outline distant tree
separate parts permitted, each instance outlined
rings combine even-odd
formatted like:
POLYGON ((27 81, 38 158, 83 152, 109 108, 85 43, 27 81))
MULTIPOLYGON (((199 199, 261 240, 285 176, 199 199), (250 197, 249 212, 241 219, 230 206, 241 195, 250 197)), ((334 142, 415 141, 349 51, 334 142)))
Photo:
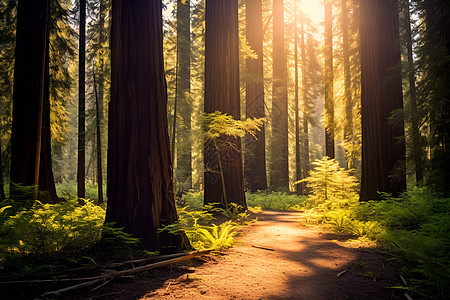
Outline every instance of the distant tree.
POLYGON ((431 186, 445 197, 450 195, 450 98, 450 64, 449 60, 450 52, 450 6, 449 1, 435 1, 415 0, 416 12, 421 21, 418 26, 420 40, 417 51, 418 60, 417 65, 419 74, 417 88, 418 113, 420 113, 420 123, 424 123, 424 128, 427 135, 429 163, 429 168, 425 175, 425 184, 431 186))
MULTIPOLYGON (((262 0, 248 0, 246 4, 246 36, 249 46, 254 50, 258 57, 255 59, 247 58, 246 65, 248 73, 248 78, 246 84, 246 118, 261 118, 265 116, 264 97, 263 66, 263 39, 262 16, 262 0)), ((247 182, 247 186, 250 191, 264 190, 267 189, 266 167, 265 156, 265 131, 263 126, 262 129, 256 133, 256 138, 246 135, 245 142, 244 176, 247 182)))
POLYGON ((178 126, 174 126, 177 130, 175 135, 177 147, 177 167, 175 173, 176 184, 183 189, 188 189, 192 187, 192 166, 191 168, 192 157, 191 148, 192 144, 190 136, 191 132, 191 125, 192 105, 190 95, 191 68, 190 66, 191 58, 190 13, 190 1, 186 0, 177 0, 177 65, 176 69, 177 75, 176 90, 177 112, 178 126))
POLYGON ((273 0, 273 67, 272 112, 272 124, 271 161, 270 188, 274 190, 281 189, 287 190, 289 187, 288 149, 288 100, 287 95, 286 72, 284 27, 284 7, 283 0, 273 0))
MULTIPOLYGON (((206 0, 206 7, 205 65, 205 100, 204 107, 205 113, 212 113, 218 111, 230 115, 235 119, 240 120, 239 60, 238 11, 238 0, 206 0)), ((220 202, 227 206, 227 201, 233 202, 246 207, 243 178, 243 170, 240 138, 231 137, 234 147, 222 149, 218 155, 212 142, 205 143, 204 157, 205 169, 204 179, 205 185, 204 204, 220 202), (221 168, 225 184, 221 184, 221 176, 219 172, 219 162, 221 162, 221 168), (227 194, 225 198, 224 190, 227 194)))
POLYGON ((397 140, 404 135, 403 122, 402 118, 397 124, 392 124, 388 119, 395 110, 401 110, 403 106, 400 64, 399 21, 397 0, 367 0, 361 2, 361 98, 362 120, 362 166, 360 199, 365 201, 379 198, 378 192, 386 192, 396 194, 401 193, 406 187, 405 168, 404 164, 405 148, 404 140, 397 140))
POLYGON ((106 214, 106 222, 112 222, 139 238, 145 249, 166 252, 179 251, 182 243, 182 237, 158 231, 164 225, 171 224, 178 219, 175 203, 173 187, 167 114, 167 93, 165 85, 163 53, 162 12, 162 2, 153 0, 137 1, 115 0, 112 4, 111 56, 112 64, 111 85, 112 91, 109 112, 107 189, 108 203, 106 214))
POLYGON ((86 0, 80 0, 79 3, 80 8, 79 29, 79 78, 78 82, 79 86, 78 93, 78 143, 78 157, 77 180, 77 191, 78 198, 85 198, 85 166, 86 140, 85 117, 85 105, 86 97, 85 86, 86 78, 85 74, 86 42, 86 0))
POLYGON ((325 0, 324 7, 324 13, 325 27, 324 31, 325 37, 324 56, 325 60, 325 71, 324 73, 325 83, 325 144, 326 156, 332 159, 335 159, 335 154, 334 137, 335 133, 334 114, 334 103, 333 84, 334 80, 333 71, 333 26, 332 5, 332 1, 328 0, 325 0))
MULTIPOLYGON (((349 31, 350 33, 349 24, 349 10, 347 6, 348 2, 347 0, 341 0, 341 19, 342 41, 342 54, 344 74, 344 100, 345 104, 344 121, 344 142, 348 144, 353 143, 354 138, 353 123, 353 109, 354 105, 352 97, 351 80, 350 46, 349 31)), ((354 154, 346 148, 346 169, 353 169, 355 164, 354 154)))

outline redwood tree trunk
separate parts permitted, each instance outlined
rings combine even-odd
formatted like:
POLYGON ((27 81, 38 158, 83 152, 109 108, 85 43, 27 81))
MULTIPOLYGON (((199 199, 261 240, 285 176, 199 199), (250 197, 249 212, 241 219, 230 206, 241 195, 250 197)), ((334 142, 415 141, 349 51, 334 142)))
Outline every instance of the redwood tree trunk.
POLYGON ((13 118, 11 138, 11 178, 10 197, 16 200, 17 207, 23 206, 26 200, 22 189, 17 189, 14 183, 18 183, 28 186, 39 184, 41 157, 46 155, 41 148, 42 132, 44 101, 45 73, 48 39, 49 1, 19 1, 17 9, 17 27, 14 74, 13 103, 13 118))
POLYGON ((397 194, 405 190, 406 186, 405 169, 403 159, 405 155, 405 143, 396 139, 404 135, 403 122, 398 127, 388 124, 388 118, 392 112, 403 107, 401 74, 400 69, 400 57, 398 4, 397 0, 363 0, 361 4, 361 76, 362 142, 361 200, 379 199, 379 192, 385 192, 397 194))
POLYGON ((112 91, 109 112, 107 189, 108 203, 106 214, 106 222, 114 222, 128 232, 140 238, 144 249, 166 252, 179 251, 182 241, 180 237, 157 231, 164 225, 172 224, 177 218, 173 187, 167 115, 167 96, 164 73, 162 22, 162 1, 145 0, 138 1, 114 0, 112 6, 111 59, 112 64, 111 85, 112 91))
MULTIPOLYGON (((262 0, 248 0, 246 4, 246 20, 247 24, 246 31, 246 35, 249 45, 259 57, 256 59, 247 59, 246 64, 249 78, 246 83, 246 118, 261 118, 265 116, 264 99, 263 64, 263 42, 262 19, 262 0)), ((265 158, 265 131, 264 126, 256 134, 256 139, 250 135, 245 138, 245 145, 244 176, 246 179, 248 189, 253 192, 259 190, 263 190, 267 189, 266 167, 265 158)))
POLYGON ((286 66, 284 46, 284 9, 283 0, 273 0, 273 22, 274 26, 273 31, 273 87, 272 110, 272 144, 271 165, 270 186, 272 190, 282 189, 287 190, 289 187, 288 149, 288 105, 287 96, 286 73, 286 66))
MULTIPOLYGON (((205 98, 204 109, 206 113, 217 111, 229 114, 236 119, 240 119, 239 68, 238 8, 238 0, 206 0, 206 7, 205 67, 205 98)), ((204 174, 205 186, 205 203, 221 202, 226 205, 231 201, 246 207, 243 180, 243 171, 241 147, 241 142, 239 138, 235 139, 231 138, 231 142, 235 144, 234 148, 220 149, 218 155, 212 142, 208 142, 205 146, 204 159, 206 169, 204 174), (224 185, 222 183, 222 176, 217 172, 223 172, 224 185), (220 161, 223 167, 220 168, 220 161)))
POLYGON ((78 156, 77 179, 77 192, 78 198, 85 198, 85 133, 85 76, 85 45, 86 41, 85 37, 86 19, 86 0, 80 0, 79 46, 79 92, 78 123, 78 156))
POLYGON ((324 29, 325 37, 325 45, 324 49, 325 65, 325 70, 324 74, 325 78, 325 141, 326 155, 330 158, 335 158, 334 131, 334 115, 333 74, 333 57, 332 38, 333 40, 332 31, 333 22, 332 17, 332 2, 329 0, 325 0, 324 9, 325 31, 324 29))
MULTIPOLYGON (((351 84, 350 56, 349 45, 349 36, 348 15, 347 0, 341 0, 342 18, 342 32, 343 50, 342 54, 343 58, 344 76, 344 96, 345 108, 344 131, 344 142, 348 145, 353 143, 353 106, 351 84)), ((346 151, 346 169, 353 169, 355 164, 354 163, 355 158, 354 157, 353 151, 346 151)))
POLYGON ((177 185, 183 189, 188 189, 192 187, 192 169, 191 165, 192 159, 191 149, 192 145, 191 136, 191 123, 192 105, 190 97, 190 53, 191 49, 190 28, 190 1, 177 0, 177 56, 178 60, 177 79, 177 93, 176 98, 178 106, 178 120, 176 128, 177 160, 177 166, 175 175, 177 185))

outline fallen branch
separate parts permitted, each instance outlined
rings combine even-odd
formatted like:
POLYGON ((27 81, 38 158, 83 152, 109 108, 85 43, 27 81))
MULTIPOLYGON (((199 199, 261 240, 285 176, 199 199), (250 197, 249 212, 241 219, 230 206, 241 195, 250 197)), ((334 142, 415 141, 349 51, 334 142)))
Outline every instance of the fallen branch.
POLYGON ((252 245, 252 247, 265 250, 272 251, 276 251, 274 249, 261 246, 256 245, 252 245))
POLYGON ((214 250, 211 249, 209 250, 205 250, 189 252, 179 257, 155 263, 134 268, 120 271, 108 270, 102 275, 96 277, 88 278, 93 280, 87 282, 68 287, 58 290, 44 293, 42 296, 46 296, 64 293, 65 292, 82 288, 94 285, 98 283, 102 282, 100 287, 112 280, 116 278, 124 277, 128 275, 145 271, 156 268, 173 264, 181 261, 188 260, 201 255, 210 253, 214 250))

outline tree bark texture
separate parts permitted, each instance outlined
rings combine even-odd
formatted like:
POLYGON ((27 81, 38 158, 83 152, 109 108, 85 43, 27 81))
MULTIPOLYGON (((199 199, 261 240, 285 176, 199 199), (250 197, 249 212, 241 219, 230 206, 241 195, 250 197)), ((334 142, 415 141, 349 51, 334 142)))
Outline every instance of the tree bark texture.
MULTIPOLYGON (((206 0, 206 7, 205 65, 205 98, 204 109, 206 113, 217 111, 231 115, 236 119, 240 119, 239 63, 238 13, 238 0, 206 0)), ((230 138, 235 147, 221 148, 218 154, 212 141, 205 144, 204 161, 206 170, 204 175, 205 187, 205 204, 217 202, 227 205, 230 201, 246 207, 243 180, 243 171, 241 147, 241 142, 239 138, 230 138)))
MULTIPOLYGON (((344 142, 348 145, 353 144, 354 140, 353 133, 353 105, 351 85, 351 76, 350 57, 349 40, 348 9, 347 4, 347 0, 341 0, 342 26, 342 43, 343 53, 342 51, 344 74, 344 94, 345 108, 344 131, 344 142)), ((346 169, 353 169, 355 164, 355 159, 353 151, 346 150, 346 169)))
POLYGON ((49 48, 47 45, 45 63, 44 86, 43 112, 42 121, 42 134, 40 158, 39 181, 39 189, 40 191, 39 200, 44 203, 57 203, 59 200, 57 196, 52 164, 51 137, 51 131, 50 116, 51 112, 50 93, 49 86, 50 88, 49 65, 49 48))
POLYGON ((274 190, 280 189, 287 190, 289 187, 288 144, 288 104, 287 95, 286 72, 286 66, 284 46, 284 9, 283 0, 274 0, 273 5, 273 81, 272 114, 271 172, 270 177, 270 188, 274 190))
POLYGON ((158 231, 162 226, 171 224, 178 218, 176 210, 173 187, 167 114, 167 94, 164 73, 162 23, 162 1, 145 0, 137 1, 113 0, 112 8, 111 59, 112 63, 111 86, 112 90, 109 114, 107 186, 108 204, 106 215, 106 222, 114 222, 128 232, 141 239, 142 246, 147 250, 166 252, 177 252, 181 246, 182 238, 158 231))
MULTIPOLYGON (((42 148, 42 140, 46 141, 47 137, 43 137, 44 107, 45 73, 48 42, 49 10, 49 1, 43 0, 39 1, 19 1, 17 9, 17 27, 14 74, 13 103, 13 118, 11 138, 11 171, 10 176, 11 182, 10 197, 18 201, 17 206, 19 207, 25 204, 22 189, 17 189, 14 184, 18 183, 27 186, 39 184, 39 178, 43 181, 44 174, 40 175, 42 157, 47 158, 48 154, 42 152, 48 151, 45 144, 42 148)), ((42 161, 43 165, 49 161, 42 161)), ((47 185, 43 182, 43 186, 47 185)))
POLYGON ((191 42, 190 33, 190 1, 184 0, 177 0, 177 55, 178 61, 177 72, 177 93, 176 98, 178 106, 178 112, 177 116, 178 120, 176 128, 177 168, 176 167, 175 177, 177 185, 183 189, 190 189, 192 186, 192 151, 191 126, 192 104, 190 96, 190 76, 191 78, 190 65, 191 42))
MULTIPOLYGON (((303 179, 309 176, 309 115, 310 109, 308 103, 308 91, 309 87, 307 75, 308 70, 308 66, 306 50, 305 31, 304 19, 302 16, 300 23, 301 42, 300 40, 301 48, 302 78, 302 93, 303 115, 303 131, 301 151, 300 150, 302 164, 301 179, 303 179)), ((306 183, 303 182, 299 184, 299 194, 304 195, 306 191, 306 183)))
MULTIPOLYGON (((295 128, 295 156, 296 176, 295 180, 298 181, 302 179, 301 149, 300 130, 299 100, 299 85, 298 62, 298 43, 299 45, 298 36, 298 11, 295 16, 295 26, 294 49, 294 70, 295 68, 294 77, 294 85, 295 83, 294 92, 294 96, 295 128)), ((302 183, 296 184, 296 190, 297 194, 303 194, 303 187, 302 183)), ((303 72, 305 71, 303 68, 303 72)))
POLYGON ((86 97, 85 92, 85 61, 86 53, 85 49, 86 39, 85 35, 86 29, 86 0, 80 0, 80 13, 79 36, 79 86, 78 95, 79 99, 78 116, 78 155, 77 178, 77 192, 78 198, 85 198, 85 148, 86 144, 85 139, 86 134, 85 127, 85 101, 86 97))
POLYGON ((396 195, 405 190, 406 184, 404 159, 405 153, 405 147, 404 140, 397 140, 404 135, 403 121, 397 126, 388 123, 388 119, 393 111, 403 107, 400 61, 399 26, 398 4, 397 0, 363 0, 361 4, 361 87, 362 91, 361 98, 362 120, 362 166, 360 199, 364 201, 380 198, 377 192, 388 192, 396 195))
MULTIPOLYGON (((259 57, 256 59, 247 59, 246 64, 248 75, 248 79, 246 83, 246 118, 261 118, 265 117, 264 97, 263 68, 263 46, 262 11, 262 0, 248 0, 246 4, 246 35, 249 45, 259 57)), ((256 139, 248 134, 245 139, 245 148, 244 175, 248 189, 253 192, 260 190, 266 190, 267 186, 265 154, 265 130, 264 125, 256 134, 256 139)))
POLYGON ((325 144, 326 156, 332 159, 335 158, 334 131, 335 133, 334 114, 334 102, 333 83, 334 79, 333 72, 333 35, 332 37, 333 30, 332 7, 332 1, 328 0, 325 0, 324 9, 324 17, 325 27, 324 31, 325 37, 324 55, 325 61, 325 70, 324 74, 325 80, 325 112, 324 110, 325 118, 325 144))

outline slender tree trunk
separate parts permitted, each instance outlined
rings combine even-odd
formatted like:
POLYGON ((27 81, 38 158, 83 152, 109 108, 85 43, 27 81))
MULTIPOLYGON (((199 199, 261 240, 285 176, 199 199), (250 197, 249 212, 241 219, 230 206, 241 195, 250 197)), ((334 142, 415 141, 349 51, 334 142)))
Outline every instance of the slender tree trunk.
POLYGON ((79 95, 78 120, 78 161, 77 176, 78 198, 85 198, 85 149, 86 145, 85 138, 85 54, 85 45, 86 41, 85 37, 86 23, 86 0, 80 0, 80 10, 79 45, 79 95))
POLYGON ((397 195, 406 189, 405 167, 403 159, 405 155, 405 146, 404 141, 398 141, 397 138, 404 135, 403 122, 396 127, 388 123, 388 119, 393 111, 403 107, 401 74, 400 69, 400 54, 399 31, 398 4, 397 0, 363 0, 361 4, 361 99, 362 119, 362 159, 361 192, 360 199, 364 201, 380 198, 378 192, 387 192, 397 195))
POLYGON ((288 105, 287 96, 286 73, 286 66, 284 46, 284 9, 283 0, 274 0, 273 3, 273 84, 272 110, 272 143, 271 166, 270 186, 273 191, 279 189, 288 190, 289 186, 288 151, 288 105))
MULTIPOLYGON (((204 109, 207 114, 218 111, 229 114, 236 119, 240 119, 239 61, 238 11, 238 0, 206 0, 206 7, 205 65, 205 100, 204 109)), ((239 138, 231 138, 231 142, 236 146, 232 148, 220 149, 220 159, 217 158, 217 153, 212 142, 208 142, 205 146, 204 159, 206 171, 204 176, 205 186, 205 204, 219 202, 225 204, 233 202, 246 207, 243 179, 243 171, 241 147, 241 142, 239 138), (223 175, 225 186, 220 182, 223 175), (222 196, 226 190, 227 200, 222 196)))
POLYGON ((13 101, 13 119, 11 137, 11 149, 10 198, 15 199, 18 209, 26 204, 27 196, 21 188, 17 188, 16 184, 22 184, 26 186, 37 185, 39 181, 39 174, 41 154, 42 127, 43 115, 46 59, 48 42, 49 20, 49 1, 33 1, 29 2, 19 1, 17 9, 17 27, 14 74, 13 101))
MULTIPOLYGON (((262 19, 262 0, 248 0, 246 4, 246 35, 249 45, 259 57, 256 59, 247 59, 246 64, 249 78, 246 83, 246 118, 260 118, 265 117, 264 96, 263 67, 263 42, 262 19)), ((267 183, 265 153, 265 129, 263 125, 260 131, 256 133, 256 139, 251 136, 246 136, 245 141, 245 155, 244 176, 247 182, 248 189, 253 192, 267 189, 267 183)))
POLYGON ((334 121, 334 113, 333 76, 333 57, 332 38, 333 40, 332 31, 333 22, 332 17, 332 1, 328 0, 325 0, 324 9, 325 31, 324 29, 325 37, 325 45, 324 49, 325 51, 324 55, 325 59, 325 125, 325 141, 326 155, 330 158, 335 158, 334 133, 335 128, 334 121))
POLYGON ((93 81, 95 96, 96 118, 96 137, 97 167, 97 171, 98 193, 98 204, 100 205, 104 203, 103 194, 103 181, 102 166, 101 135, 101 114, 99 102, 99 97, 97 92, 97 88, 95 76, 95 72, 93 72, 93 81))
POLYGON ((177 53, 178 57, 177 82, 177 88, 178 116, 179 120, 177 128, 176 140, 177 148, 177 158, 176 180, 177 184, 181 184, 181 189, 188 189, 192 187, 192 150, 191 125, 192 105, 190 95, 190 87, 191 72, 190 68, 191 56, 190 1, 177 0, 177 53))
POLYGON ((108 204, 106 214, 106 222, 113 222, 140 239, 144 248, 152 251, 169 252, 179 251, 183 241, 183 237, 157 231, 164 226, 171 224, 178 219, 174 197, 167 114, 167 94, 164 75, 162 18, 162 2, 151 0, 136 1, 114 0, 112 8, 111 61, 112 65, 111 84, 112 91, 109 109, 108 152, 108 167, 107 186, 108 204))
POLYGON ((422 153, 423 149, 421 146, 418 117, 417 106, 417 97, 415 81, 415 72, 412 47, 411 23, 410 19, 409 0, 402 0, 404 5, 405 17, 405 28, 408 63, 409 98, 411 126, 412 159, 414 164, 416 179, 416 185, 420 185, 423 180, 423 172, 422 153))
MULTIPOLYGON (((303 160, 302 167, 302 175, 301 180, 309 176, 309 113, 310 109, 308 106, 308 91, 307 68, 307 60, 305 40, 304 19, 302 16, 301 21, 301 50, 302 72, 302 90, 303 112, 303 134, 302 141, 303 139, 303 144, 301 152, 301 159, 303 160)), ((300 194, 304 195, 306 191, 305 183, 300 183, 300 194)))
POLYGON ((4 178, 3 173, 4 175, 3 165, 3 161, 2 156, 3 158, 2 143, 3 145, 2 138, 2 131, 0 128, 0 201, 2 201, 5 199, 6 199, 4 187, 4 178))
MULTIPOLYGON (((294 97, 295 127, 295 150, 296 154, 295 158, 296 164, 296 181, 301 180, 302 178, 301 152, 300 130, 299 109, 299 91, 298 84, 299 86, 298 71, 298 12, 296 12, 295 19, 295 26, 294 49, 294 68, 295 70, 294 75, 295 89, 294 93, 294 97)), ((302 184, 296 184, 296 190, 297 194, 302 194, 303 191, 302 184)), ((306 72, 303 69, 302 72, 306 72)))
POLYGON ((343 48, 343 56, 344 78, 345 115, 344 128, 344 141, 347 145, 346 154, 346 169, 353 169, 355 164, 354 160, 355 160, 354 156, 353 145, 354 140, 353 133, 353 105, 351 85, 350 53, 349 48, 349 36, 348 15, 347 0, 341 0, 341 4, 342 26, 343 48))

